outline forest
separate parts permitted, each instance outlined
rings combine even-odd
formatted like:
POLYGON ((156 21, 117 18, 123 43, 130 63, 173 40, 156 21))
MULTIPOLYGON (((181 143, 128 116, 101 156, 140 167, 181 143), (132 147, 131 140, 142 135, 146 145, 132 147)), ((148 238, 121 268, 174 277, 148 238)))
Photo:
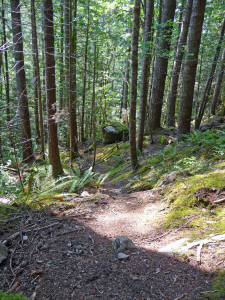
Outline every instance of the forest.
POLYGON ((225 68, 225 0, 96 0, 1 0, 0 7, 0 232, 0 299, 135 299, 197 299, 225 299, 225 92, 224 74, 225 68))

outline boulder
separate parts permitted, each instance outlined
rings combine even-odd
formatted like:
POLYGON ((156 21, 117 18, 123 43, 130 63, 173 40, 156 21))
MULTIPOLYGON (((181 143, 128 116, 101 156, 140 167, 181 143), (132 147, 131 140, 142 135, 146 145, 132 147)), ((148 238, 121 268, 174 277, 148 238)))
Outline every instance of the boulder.
POLYGON ((102 126, 103 142, 105 144, 111 144, 117 142, 124 141, 128 140, 129 134, 129 130, 127 126, 118 122, 114 122, 112 123, 105 124, 102 126))

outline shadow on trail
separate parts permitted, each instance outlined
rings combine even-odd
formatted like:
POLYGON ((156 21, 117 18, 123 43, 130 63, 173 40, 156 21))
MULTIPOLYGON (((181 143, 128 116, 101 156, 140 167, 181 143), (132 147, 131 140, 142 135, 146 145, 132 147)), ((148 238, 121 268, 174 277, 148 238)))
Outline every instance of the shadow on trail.
POLYGON ((32 299, 43 300, 97 299, 112 300, 160 300, 166 299, 170 300, 181 299, 199 300, 203 299, 203 293, 210 289, 211 274, 166 255, 159 253, 139 248, 125 251, 129 255, 129 259, 125 261, 118 260, 117 255, 111 245, 112 241, 103 236, 101 236, 85 225, 85 216, 75 217, 57 217, 37 212, 29 212, 13 230, 6 230, 0 238, 1 241, 12 233, 20 231, 20 235, 7 246, 12 250, 9 257, 0 267, 0 289, 6 290, 13 284, 17 283, 16 292, 20 291, 32 299), (23 241, 23 235, 28 235, 28 242, 23 241))

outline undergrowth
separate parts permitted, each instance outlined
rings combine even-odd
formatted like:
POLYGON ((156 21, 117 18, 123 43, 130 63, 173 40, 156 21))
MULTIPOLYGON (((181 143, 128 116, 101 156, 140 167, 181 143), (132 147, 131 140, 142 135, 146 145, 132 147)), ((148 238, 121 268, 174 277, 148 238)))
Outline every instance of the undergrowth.
POLYGON ((204 296, 208 299, 222 300, 225 299, 225 271, 221 271, 216 277, 213 284, 212 289, 212 290, 216 292, 213 293, 209 293, 204 296))
POLYGON ((27 300, 29 299, 20 293, 15 294, 9 293, 5 293, 2 291, 0 291, 0 299, 3 300, 27 300))

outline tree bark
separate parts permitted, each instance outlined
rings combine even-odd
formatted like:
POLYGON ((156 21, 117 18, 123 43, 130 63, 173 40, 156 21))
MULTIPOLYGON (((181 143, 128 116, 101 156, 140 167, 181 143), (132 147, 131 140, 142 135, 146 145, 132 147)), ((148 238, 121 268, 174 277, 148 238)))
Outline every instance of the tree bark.
POLYGON ((59 80, 60 84, 59 95, 59 108, 60 112, 63 108, 64 104, 64 55, 63 57, 64 49, 64 22, 63 11, 64 13, 63 4, 63 0, 61 0, 60 5, 60 15, 61 13, 60 20, 60 55, 59 59, 60 67, 60 73, 59 80))
POLYGON ((170 51, 171 35, 172 35, 173 23, 176 5, 176 0, 168 0, 165 1, 162 18, 162 23, 160 31, 159 40, 156 51, 155 65, 154 70, 153 83, 151 95, 150 114, 150 126, 152 130, 160 128, 161 120, 161 116, 163 101, 164 90, 165 86, 165 82, 167 74, 168 60, 168 56, 170 51))
POLYGON ((37 84, 38 103, 40 122, 40 136, 41 148, 42 158, 45 159, 45 154, 44 131, 43 113, 42 104, 41 86, 40 75, 39 61, 38 44, 37 40, 36 23, 35 3, 35 0, 31 0, 31 8, 32 28, 32 37, 33 45, 32 43, 33 49, 33 57, 36 77, 35 80, 37 84))
POLYGON ((188 31, 189 27, 191 14, 192 10, 193 0, 188 0, 186 6, 184 17, 182 24, 180 35, 178 42, 174 64, 171 78, 170 87, 167 105, 166 126, 169 127, 174 127, 175 125, 175 111, 177 95, 178 84, 180 73, 182 63, 184 54, 184 48, 186 44, 187 40, 188 31))
POLYGON ((130 103, 130 119, 129 123, 130 143, 131 165, 133 170, 136 170, 138 168, 138 164, 136 146, 136 110, 137 88, 138 66, 138 43, 139 37, 140 15, 140 0, 135 0, 134 4, 133 17, 132 39, 131 62, 131 80, 130 103))
POLYGON ((215 115, 215 110, 217 105, 220 92, 223 80, 224 73, 225 69, 225 47, 222 52, 221 63, 218 74, 215 89, 214 87, 214 91, 211 104, 211 108, 210 110, 212 115, 215 115))
POLYGON ((146 11, 146 15, 144 31, 144 37, 143 41, 144 45, 143 51, 142 70, 141 80, 140 97, 139 119, 138 128, 138 136, 137 145, 138 149, 142 152, 143 144, 144 129, 146 116, 146 110, 148 93, 149 81, 149 77, 150 65, 152 57, 152 46, 150 46, 151 37, 152 33, 152 27, 154 8, 154 0, 148 0, 147 2, 146 11))
MULTIPOLYGON (((74 20, 73 27, 71 22, 71 28, 70 26, 71 34, 71 45, 70 66, 70 77, 71 81, 70 84, 72 93, 71 96, 71 104, 70 121, 71 141, 71 147, 73 154, 73 158, 77 157, 79 156, 78 147, 78 142, 77 121, 77 114, 76 110, 77 104, 77 0, 75 0, 71 12, 74 11, 73 20, 74 20)), ((72 21, 72 17, 71 15, 71 19, 72 21)))
POLYGON ((89 25, 90 20, 89 5, 89 0, 88 1, 88 14, 87 21, 86 36, 85 53, 84 70, 83 86, 82 101, 82 105, 81 122, 81 142, 85 142, 84 129, 85 109, 86 91, 87 72, 87 68, 88 52, 89 34, 89 25))
POLYGON ((34 94, 35 114, 35 120, 36 136, 36 140, 37 144, 39 144, 41 140, 41 136, 39 126, 39 90, 40 86, 38 86, 38 77, 40 77, 39 70, 39 58, 37 57, 38 53, 37 38, 36 25, 35 6, 35 0, 31 0, 31 17, 32 37, 32 47, 33 61, 33 65, 34 85, 34 94), (37 65, 38 62, 38 67, 37 65))
POLYGON ((26 85, 26 80, 24 64, 23 39, 22 33, 21 22, 20 4, 19 0, 11 0, 11 13, 12 21, 13 43, 14 55, 15 59, 16 73, 17 91, 18 101, 18 110, 21 123, 22 144, 23 154, 23 162, 30 163, 28 162, 33 162, 34 158, 32 146, 31 132, 30 123, 30 118, 29 114, 27 94, 26 85))
POLYGON ((52 0, 43 0, 43 11, 44 41, 45 65, 45 80, 46 92, 47 104, 48 116, 49 150, 49 159, 52 166, 53 172, 53 177, 57 177, 63 175, 63 171, 60 159, 59 152, 58 144, 57 127, 57 123, 55 122, 56 106, 56 97, 55 74, 54 46, 54 30, 53 13, 53 9, 52 0))
POLYGON ((8 123, 10 120, 10 102, 9 85, 9 78, 8 61, 8 49, 6 36, 5 19, 4 1, 2 0, 2 15, 3 33, 4 49, 5 63, 5 67, 6 85, 5 87, 6 91, 6 101, 7 105, 6 110, 6 117, 8 123))
POLYGON ((199 129, 204 112, 206 105, 208 101, 209 96, 214 75, 215 74, 216 66, 219 56, 222 45, 225 29, 225 18, 221 26, 220 37, 217 44, 214 55, 213 60, 209 74, 206 84, 202 99, 197 119, 195 125, 195 129, 199 129))
POLYGON ((180 140, 182 134, 189 133, 190 129, 192 112, 193 97, 194 93, 195 78, 198 61, 198 56, 201 39, 201 35, 205 9, 206 4, 206 0, 194 0, 193 5, 191 17, 188 41, 187 46, 187 53, 186 58, 184 63, 183 80, 182 91, 180 105, 179 109, 178 126, 178 136, 180 140))

